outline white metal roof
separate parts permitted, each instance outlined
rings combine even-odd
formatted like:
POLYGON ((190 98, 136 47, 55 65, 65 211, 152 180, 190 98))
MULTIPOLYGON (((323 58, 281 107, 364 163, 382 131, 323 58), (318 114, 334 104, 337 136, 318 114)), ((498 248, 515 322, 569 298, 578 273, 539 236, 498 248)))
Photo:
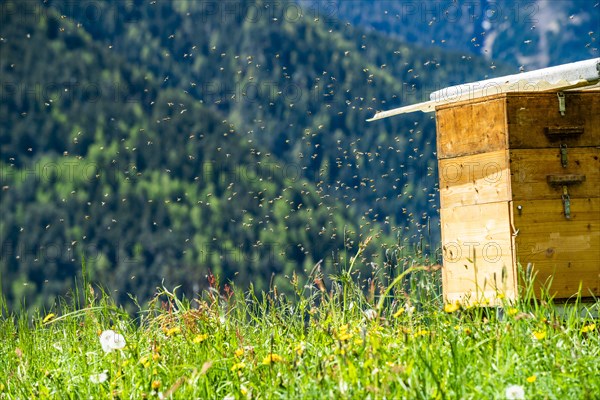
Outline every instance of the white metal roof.
POLYGON ((527 72, 448 87, 432 93, 429 101, 402 107, 386 111, 377 112, 369 121, 374 121, 392 116, 416 111, 429 112, 435 111, 436 106, 503 93, 513 92, 563 90, 579 88, 587 89, 600 87, 600 58, 591 59, 527 72))

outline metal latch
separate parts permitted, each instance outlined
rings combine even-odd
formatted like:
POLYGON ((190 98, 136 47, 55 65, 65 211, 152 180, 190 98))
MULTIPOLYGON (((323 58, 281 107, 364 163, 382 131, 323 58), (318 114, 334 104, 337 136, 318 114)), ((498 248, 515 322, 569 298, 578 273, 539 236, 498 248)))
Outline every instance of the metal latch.
POLYGON ((561 144, 560 147, 561 160, 561 164, 563 168, 567 168, 568 164, 568 158, 567 145, 565 144, 561 144))
POLYGON ((571 219, 571 209, 570 196, 568 190, 568 185, 574 184, 578 184, 582 183, 586 181, 586 176, 577 174, 563 174, 559 175, 547 175, 547 182, 551 185, 558 185, 562 186, 562 198, 564 213, 566 219, 571 219))
POLYGON ((563 115, 564 117, 566 109, 565 102, 565 96, 564 92, 557 92, 558 99, 559 105, 559 111, 562 117, 563 115))
POLYGON ((563 200, 564 214, 566 219, 570 219, 571 217, 570 202, 570 197, 568 193, 568 186, 564 185, 563 187, 562 202, 563 200))

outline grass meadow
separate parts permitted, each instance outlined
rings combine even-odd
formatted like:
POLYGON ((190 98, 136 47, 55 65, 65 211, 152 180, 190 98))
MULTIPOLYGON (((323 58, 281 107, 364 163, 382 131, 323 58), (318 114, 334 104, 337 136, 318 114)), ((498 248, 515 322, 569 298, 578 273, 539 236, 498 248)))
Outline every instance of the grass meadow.
POLYGON ((191 300, 178 296, 176 289, 159 288, 154 299, 132 315, 113 302, 109 294, 82 280, 72 294, 51 310, 34 314, 10 314, 4 304, 0 327, 0 399, 169 399, 313 399, 317 398, 368 399, 600 399, 600 337, 597 323, 590 315, 597 314, 599 302, 585 306, 576 304, 557 308, 550 299, 526 299, 497 308, 471 307, 444 303, 439 292, 439 271, 413 266, 385 285, 374 280, 366 291, 349 270, 332 277, 319 276, 318 269, 302 282, 296 275, 289 278, 295 293, 282 294, 274 287, 265 294, 221 284, 210 275, 210 288, 191 300))

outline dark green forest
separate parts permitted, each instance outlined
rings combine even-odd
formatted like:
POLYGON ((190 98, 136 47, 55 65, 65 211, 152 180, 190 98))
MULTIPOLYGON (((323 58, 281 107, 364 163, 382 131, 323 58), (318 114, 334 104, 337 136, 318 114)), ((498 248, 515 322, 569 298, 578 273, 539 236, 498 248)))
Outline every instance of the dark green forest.
POLYGON ((2 186, 0 208, 0 276, 2 292, 10 307, 52 307, 57 297, 66 295, 85 264, 89 279, 111 290, 122 304, 130 302, 129 295, 146 302, 160 285, 181 287, 188 296, 206 287, 210 273, 241 288, 264 290, 276 285, 285 291, 293 274, 304 278, 316 265, 325 276, 341 272, 366 238, 373 238, 355 267, 362 280, 382 271, 393 276, 405 252, 421 251, 435 260, 439 237, 435 151, 435 122, 431 114, 417 114, 370 124, 364 121, 376 111, 427 99, 429 92, 451 84, 514 72, 510 67, 470 55, 410 45, 375 32, 368 33, 316 10, 302 9, 297 3, 249 1, 223 2, 132 2, 6 1, 0 2, 0 181, 2 186))

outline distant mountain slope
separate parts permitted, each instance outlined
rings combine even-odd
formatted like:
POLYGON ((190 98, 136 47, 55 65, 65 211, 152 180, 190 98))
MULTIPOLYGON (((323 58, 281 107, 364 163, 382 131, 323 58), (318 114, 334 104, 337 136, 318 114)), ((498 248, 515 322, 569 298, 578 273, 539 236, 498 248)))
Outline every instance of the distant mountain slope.
POLYGON ((483 55, 489 59, 522 67, 528 70, 591 58, 599 56, 600 20, 600 3, 596 0, 509 0, 500 2, 489 0, 457 2, 450 0, 424 0, 417 2, 409 2, 398 0, 384 0, 372 1, 362 0, 304 1, 299 3, 311 9, 318 9, 359 26, 389 34, 406 42, 483 55))
MULTIPOLYGON (((368 33, 333 19, 285 14, 294 3, 261 1, 211 2, 135 2, 5 1, 0 26, 0 69, 2 85, 0 144, 2 191, 0 231, 3 294, 13 303, 30 294, 38 306, 69 287, 83 257, 87 258, 91 277, 120 292, 123 301, 129 291, 146 300, 162 277, 167 285, 183 284, 188 294, 202 284, 209 269, 227 278, 236 277, 242 286, 268 287, 272 272, 280 279, 323 260, 323 268, 329 272, 339 269, 362 238, 375 235, 370 250, 376 254, 392 236, 406 249, 410 243, 426 243, 432 253, 439 237, 433 116, 418 114, 371 124, 365 122, 375 111, 425 99, 430 91, 453 83, 506 73, 511 69, 476 56, 412 46, 378 33, 368 33)), ((384 262, 367 252, 364 259, 378 263, 360 267, 365 277, 384 262)))
POLYGON ((245 288, 251 283, 260 290, 268 287, 272 274, 277 274, 276 284, 294 273, 301 274, 322 259, 322 269, 330 274, 340 269, 367 234, 375 237, 365 256, 375 261, 385 239, 374 226, 360 227, 354 212, 320 195, 318 189, 261 147, 250 143, 218 115, 181 91, 161 87, 162 78, 132 65, 106 46, 96 42, 83 27, 54 11, 31 3, 7 2, 0 23, 0 68, 3 92, 0 107, 0 179, 2 187, 0 206, 0 271, 3 295, 14 307, 25 298, 27 306, 49 306, 57 295, 66 293, 85 260, 91 278, 118 292, 120 301, 126 302, 128 292, 146 301, 161 282, 170 287, 180 284, 189 295, 206 283, 206 275, 211 271, 225 279, 233 279, 245 288))
POLYGON ((69 2, 54 2, 52 7, 62 8, 89 30, 94 37, 135 65, 149 69, 167 86, 184 91, 222 114, 242 132, 249 142, 258 143, 318 186, 324 194, 359 211, 364 222, 386 221, 404 238, 416 238, 433 225, 434 236, 437 230, 434 124, 430 115, 418 115, 371 124, 364 123, 376 110, 421 100, 427 97, 429 92, 445 85, 509 71, 502 66, 494 66, 481 57, 464 57, 460 54, 410 46, 379 34, 369 34, 331 19, 300 12, 294 14, 293 2, 241 1, 217 3, 195 2, 159 3, 130 8, 125 2, 102 3, 101 18, 87 18, 84 7, 78 8, 69 2))

